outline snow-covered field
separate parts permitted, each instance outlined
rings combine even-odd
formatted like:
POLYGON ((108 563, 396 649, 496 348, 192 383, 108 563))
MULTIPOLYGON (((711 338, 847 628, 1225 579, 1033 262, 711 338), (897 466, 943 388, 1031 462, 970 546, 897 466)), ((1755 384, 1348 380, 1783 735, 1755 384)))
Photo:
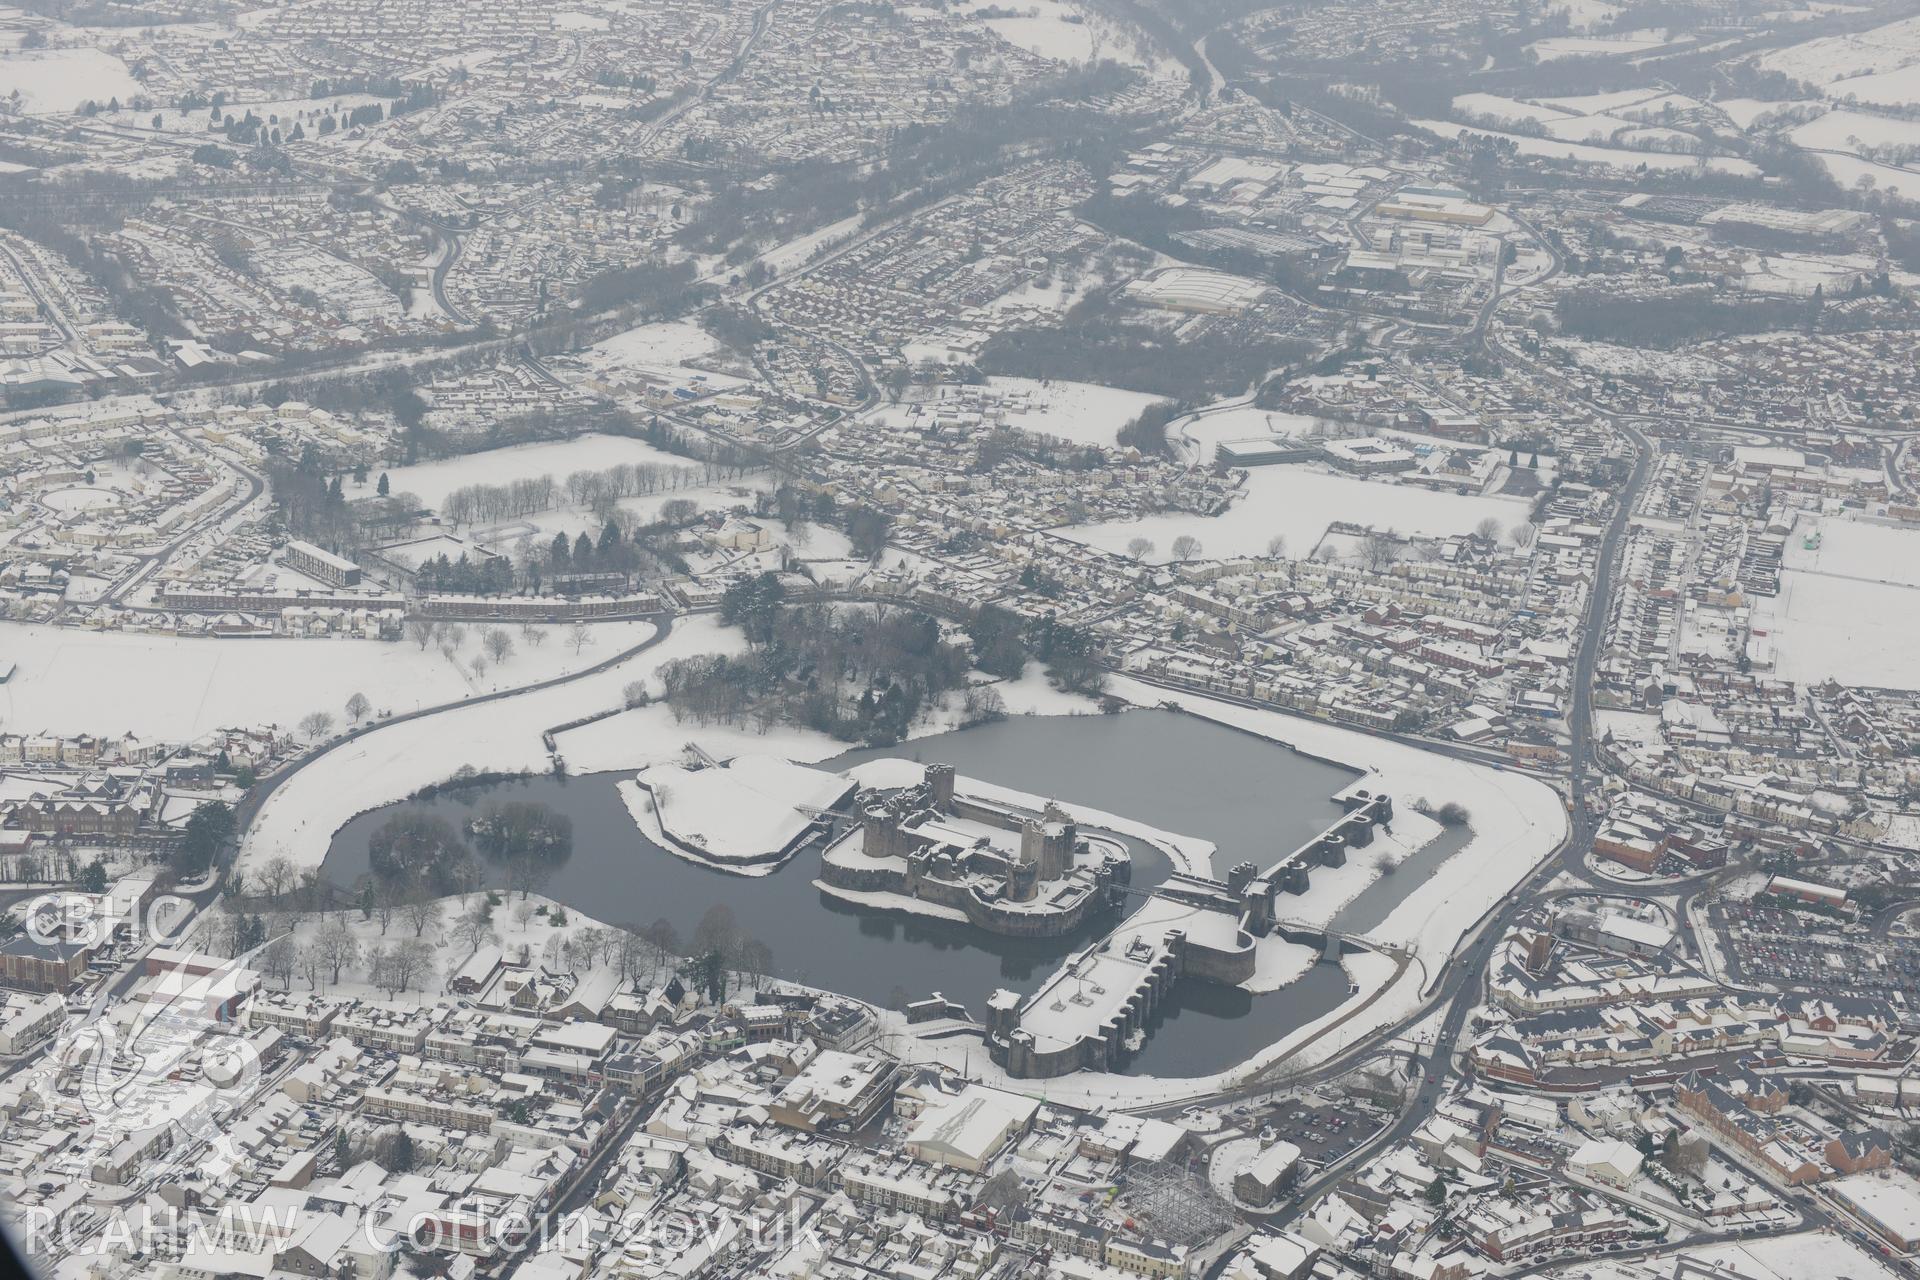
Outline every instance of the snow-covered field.
POLYGON ((1818 108, 1821 104, 1816 100, 1772 101, 1753 99, 1728 98, 1716 100, 1714 105, 1721 111, 1740 129, 1749 130, 1770 120, 1781 113, 1805 107, 1818 108))
POLYGON ((1920 667, 1913 662, 1913 636, 1920 627, 1920 531, 1840 519, 1819 520, 1821 546, 1811 551, 1802 544, 1810 525, 1800 521, 1791 536, 1779 596, 1755 601, 1754 627, 1768 631, 1774 652, 1776 675, 1805 683, 1832 677, 1846 683, 1895 688, 1920 688, 1920 667))
POLYGON ((1892 688, 1920 688, 1920 668, 1913 660, 1913 637, 1920 628, 1920 589, 1859 582, 1789 571, 1782 575, 1781 593, 1756 618, 1756 625, 1770 627, 1775 657, 1775 675, 1805 683, 1832 677, 1845 683, 1892 688))
POLYGON ((1644 125, 1631 127, 1613 135, 1614 141, 1624 147, 1635 147, 1643 145, 1690 147, 1696 142, 1695 136, 1682 130, 1662 126, 1644 125))
MULTIPOLYGON (((693 501, 701 510, 728 510, 753 502, 755 492, 772 487, 768 472, 707 484, 700 464, 626 437, 591 434, 567 441, 528 444, 392 469, 387 473, 392 493, 412 492, 428 507, 438 507, 450 491, 472 484, 505 485, 515 479, 548 474, 561 486, 572 471, 595 471, 622 464, 651 465, 677 477, 679 484, 667 483, 653 493, 621 499, 618 505, 643 523, 657 519, 663 505, 678 498, 693 501)), ((567 505, 563 489, 554 508, 460 531, 493 550, 512 554, 523 539, 546 541, 556 534, 597 536, 603 523, 590 508, 567 505)), ((380 473, 372 472, 367 486, 349 486, 349 497, 370 495, 380 473)), ((828 530, 815 530, 823 546, 834 546, 828 530)))
POLYGON ((1039 12, 1026 16, 987 19, 984 24, 1009 43, 1045 58, 1068 63, 1086 63, 1095 57, 1099 42, 1094 30, 1083 22, 1069 22, 1070 11, 1066 5, 1049 4, 1037 6, 1039 12))
POLYGON ((1554 107, 1525 102, 1493 94, 1477 92, 1455 96, 1452 101, 1452 108, 1466 118, 1483 118, 1495 124, 1536 123, 1544 125, 1550 122, 1567 119, 1576 114, 1554 107))
POLYGON ((1886 71, 1844 79, 1829 86, 1828 92, 1835 99, 1841 101, 1853 100, 1863 104, 1886 106, 1920 106, 1920 62, 1886 71))
POLYGON ((1752 129, 1757 125, 1763 125, 1777 116, 1796 107, 1821 106, 1811 100, 1798 100, 1794 102, 1762 102, 1757 98, 1722 98, 1712 105, 1720 108, 1737 129, 1752 129))
POLYGON ((995 312, 1027 311, 1058 314, 1067 311, 1101 284, 1103 277, 1088 272, 1071 285, 1061 278, 1037 278, 992 300, 986 305, 995 312))
MULTIPOLYGON (((1439 120, 1415 120, 1415 125, 1452 140, 1466 133, 1481 133, 1504 140, 1511 139, 1521 154, 1603 165, 1630 171, 1643 166, 1649 169, 1694 169, 1703 162, 1696 156, 1670 152, 1629 150, 1511 134, 1439 120)), ((1760 170, 1751 162, 1737 157, 1711 156, 1703 163, 1709 171, 1738 176, 1759 176, 1760 170)))
POLYGON ((1666 31, 1657 29, 1602 36, 1581 36, 1553 37, 1534 42, 1529 48, 1543 62, 1572 57, 1616 56, 1643 53, 1664 47, 1669 43, 1666 31))
POLYGON ((1816 153, 1815 157, 1842 188, 1853 190, 1865 186, 1869 189, 1890 191, 1906 199, 1920 200, 1920 169, 1906 168, 1860 159, 1853 156, 1816 153))
POLYGON ((1150 405, 1159 402, 1158 397, 1090 383, 1002 376, 989 378, 985 386, 939 385, 923 398, 881 405, 870 411, 870 417, 893 426, 928 424, 942 413, 984 419, 983 433, 999 425, 1072 443, 1107 448, 1116 447, 1118 431, 1150 405))
POLYGON ((1845 151, 1861 154, 1865 149, 1881 147, 1920 146, 1920 121, 1904 121, 1852 111, 1832 111, 1791 130, 1787 136, 1799 146, 1819 149, 1845 151))
POLYGON ((1839 575, 1920 587, 1920 529, 1905 526, 1839 518, 1801 518, 1795 525, 1782 562, 1789 569, 1839 575), (1819 545, 1810 549, 1805 544, 1806 535, 1815 529, 1818 533, 1819 545))
POLYGON ((1541 100, 1543 104, 1556 110, 1575 115, 1584 115, 1596 113, 1626 113, 1653 99, 1664 96, 1660 90, 1653 88, 1612 91, 1592 94, 1556 97, 1541 100))
POLYGON ((1006 422, 1009 426, 1079 444, 1113 448, 1119 430, 1160 398, 1149 395, 1088 383, 1061 380, 1051 381, 1012 377, 989 378, 988 386, 1025 408, 1007 413, 1006 422))
MULTIPOLYGON (((1705 105, 1700 99, 1679 93, 1657 93, 1650 97, 1637 97, 1633 100, 1619 103, 1607 108, 1610 113, 1641 121, 1656 121, 1666 116, 1669 111, 1676 113, 1698 109, 1705 105)), ((1563 104, 1569 100, 1556 98, 1555 102, 1563 104)))
POLYGON ((587 350, 619 361, 661 365, 676 365, 708 355, 717 349, 717 343, 698 325, 683 321, 667 321, 640 325, 603 340, 587 350))
POLYGON ((862 215, 854 214, 768 250, 759 255, 759 261, 777 273, 784 275, 804 265, 813 255, 824 247, 837 245, 857 234, 861 230, 862 215))
POLYGON ((104 107, 115 98, 126 100, 145 92, 140 82, 133 78, 123 60, 102 50, 87 48, 69 48, 34 51, 19 51, 0 56, 0 100, 18 94, 18 111, 30 115, 72 112, 90 99, 104 107))
POLYGON ((851 788, 842 777, 765 754, 736 757, 724 766, 690 769, 676 763, 656 764, 638 773, 637 782, 652 798, 657 817, 670 837, 719 861, 767 860, 784 851, 809 827, 814 810, 829 807, 851 788))
POLYGON ((1550 139, 1562 142, 1603 144, 1616 141, 1622 144, 1654 143, 1685 147, 1694 141, 1690 134, 1657 125, 1669 110, 1679 112, 1696 108, 1701 104, 1689 97, 1650 89, 1573 97, 1522 101, 1481 93, 1461 95, 1452 100, 1455 114, 1465 121, 1483 121, 1495 127, 1529 124, 1537 126, 1550 139))
POLYGON ((593 665, 647 638, 648 624, 628 622, 596 624, 592 642, 576 655, 562 627, 540 627, 546 640, 536 647, 508 627, 516 652, 502 664, 488 660, 484 676, 475 678, 470 663, 482 655, 479 626, 470 626, 454 661, 444 656, 437 645, 336 638, 298 639, 181 637, 0 622, 0 649, 18 669, 0 689, 0 715, 11 733, 126 734, 177 741, 218 728, 274 724, 290 730, 308 713, 324 710, 345 726, 344 705, 355 692, 365 694, 376 716, 452 702, 480 693, 525 686, 593 665))
POLYGON ((719 353, 719 344, 698 325, 681 320, 643 324, 601 341, 572 359, 598 374, 616 376, 621 373, 650 375, 672 384, 694 384, 693 389, 721 390, 742 385, 745 380, 705 368, 719 353))
MULTIPOLYGON (((1746 262, 1741 284, 1746 290, 1810 296, 1817 286, 1830 296, 1844 295, 1858 279, 1871 276, 1879 267, 1879 260, 1869 254, 1775 254, 1754 256, 1746 262)), ((1890 274, 1896 284, 1910 288, 1916 277, 1894 269, 1890 274)))
POLYGON ((1088 63, 1108 59, 1157 74, 1167 70, 1167 61, 1140 47, 1130 30, 1107 19, 1098 9, 1069 3, 1065 0, 1024 0, 1002 7, 1018 16, 988 18, 982 24, 1011 44, 1044 58, 1071 64, 1088 63))
POLYGON ((1637 128, 1633 122, 1603 113, 1558 119, 1549 122, 1544 126, 1548 137, 1565 141, 1604 144, 1617 135, 1637 128))
POLYGON ((1889 72, 1920 63, 1920 18, 1906 18, 1863 32, 1823 37, 1767 53, 1758 60, 1759 67, 1816 85, 1829 86, 1829 94, 1843 96, 1847 88, 1834 82, 1849 78, 1889 72))
MULTIPOLYGON (((515 480, 549 473, 559 483, 574 471, 603 469, 622 464, 649 464, 698 470, 698 464, 634 439, 590 433, 571 440, 518 445, 391 469, 387 473, 392 493, 412 492, 428 507, 438 507, 451 491, 474 484, 505 485, 515 480)), ((368 493, 378 477, 378 472, 369 475, 368 493)))
POLYGON ((1146 560, 1162 564, 1171 557, 1173 540, 1187 533, 1201 539, 1201 558, 1213 559, 1263 555, 1274 535, 1284 535, 1291 555, 1304 556, 1318 543, 1331 521, 1342 520, 1399 532, 1434 535, 1467 533, 1489 516, 1506 528, 1526 520, 1531 509, 1524 499, 1504 497, 1468 497, 1327 473, 1294 466, 1270 466, 1250 470, 1247 490, 1221 515, 1165 514, 1057 530, 1060 536, 1121 555, 1134 537, 1147 537, 1156 547, 1146 560))

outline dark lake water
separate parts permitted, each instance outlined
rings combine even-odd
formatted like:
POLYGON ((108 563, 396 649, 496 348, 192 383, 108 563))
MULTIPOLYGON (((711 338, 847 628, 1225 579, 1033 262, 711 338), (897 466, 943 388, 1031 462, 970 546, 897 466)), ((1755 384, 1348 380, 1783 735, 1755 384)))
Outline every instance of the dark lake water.
MULTIPOLYGON (((506 782, 394 805, 358 816, 336 833, 323 870, 335 884, 349 885, 366 870, 367 841, 377 827, 401 808, 432 812, 459 824, 490 804, 512 799, 547 803, 572 817, 575 849, 540 892, 603 921, 641 926, 664 917, 685 937, 708 909, 724 902, 744 932, 770 946, 779 976, 883 1003, 898 988, 917 998, 938 990, 979 1016, 994 987, 1029 991, 1067 955, 1112 926, 1112 917, 1069 937, 1043 940, 1009 939, 957 924, 863 910, 830 899, 813 887, 819 854, 807 847, 771 876, 744 877, 711 870, 659 849, 640 835, 615 788, 622 773, 506 782)), ((1118 716, 1024 717, 905 743, 900 748, 852 751, 820 766, 832 770, 887 756, 952 763, 961 775, 1099 809, 1167 831, 1212 840, 1219 872, 1246 857, 1263 867, 1325 828, 1341 811, 1330 797, 1357 777, 1354 772, 1194 716, 1159 710, 1135 710, 1118 716)), ((1341 1003, 1349 989, 1339 965, 1324 961, 1281 991, 1258 995, 1199 981, 1179 983, 1162 1019, 1128 1070, 1166 1076, 1205 1074, 1226 1068, 1341 1003)), ((1364 892, 1335 918, 1335 928, 1358 932, 1377 924, 1465 836, 1449 834, 1364 892)), ((1132 840, 1135 885, 1157 885, 1171 868, 1153 847, 1132 840)))

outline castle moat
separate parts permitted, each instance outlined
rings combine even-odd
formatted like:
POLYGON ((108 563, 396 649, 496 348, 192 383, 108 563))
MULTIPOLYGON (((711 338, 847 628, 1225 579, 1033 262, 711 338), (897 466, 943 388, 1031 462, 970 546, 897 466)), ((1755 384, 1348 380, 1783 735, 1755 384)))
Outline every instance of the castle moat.
MULTIPOLYGON (((736 876, 677 856, 642 837, 616 789, 625 772, 562 779, 542 777, 471 787, 384 807, 356 817, 336 833, 323 869, 327 879, 345 886, 366 871, 368 838, 386 819, 403 810, 432 813, 461 826, 491 805, 511 800, 547 804, 573 820, 573 850, 540 892, 603 921, 641 926, 665 917, 685 936, 711 907, 725 904, 743 933, 768 945, 780 976, 883 1004, 903 992, 914 1000, 938 991, 984 1023, 994 991, 1033 992, 1069 958, 1120 925, 1175 873, 1166 856, 1150 842, 1087 828, 1131 854, 1130 896, 1057 936, 1016 937, 963 923, 851 905, 814 886, 823 866, 819 844, 809 843, 777 870, 765 876, 736 876)), ((1214 842, 1216 877, 1245 860, 1266 868, 1339 822, 1347 810, 1333 797, 1355 783, 1357 772, 1199 718, 1170 711, 1138 710, 1115 716, 1021 718, 913 741, 896 748, 853 751, 817 766, 832 771, 887 757, 951 764, 957 775, 1111 813, 1151 827, 1214 842)), ((1166 1076, 1200 1075, 1228 1068, 1348 998, 1350 981, 1338 964, 1324 959, 1280 990, 1260 994, 1197 978, 1177 978, 1155 1000, 1140 1048, 1115 1069, 1166 1076)), ((1466 837, 1453 830, 1412 856, 1396 875, 1379 878, 1335 916, 1333 929, 1358 933, 1377 923, 1466 837)))

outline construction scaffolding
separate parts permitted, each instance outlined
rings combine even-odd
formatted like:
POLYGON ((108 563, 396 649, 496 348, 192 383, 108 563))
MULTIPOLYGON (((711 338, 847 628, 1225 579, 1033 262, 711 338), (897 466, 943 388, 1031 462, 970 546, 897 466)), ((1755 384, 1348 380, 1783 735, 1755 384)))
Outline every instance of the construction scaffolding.
POLYGON ((1190 1247, 1212 1240, 1232 1230, 1238 1220, 1232 1208, 1203 1178, 1189 1171, 1184 1165, 1154 1161, 1140 1164, 1129 1169, 1121 1199, 1127 1210, 1155 1236, 1171 1243, 1190 1247))

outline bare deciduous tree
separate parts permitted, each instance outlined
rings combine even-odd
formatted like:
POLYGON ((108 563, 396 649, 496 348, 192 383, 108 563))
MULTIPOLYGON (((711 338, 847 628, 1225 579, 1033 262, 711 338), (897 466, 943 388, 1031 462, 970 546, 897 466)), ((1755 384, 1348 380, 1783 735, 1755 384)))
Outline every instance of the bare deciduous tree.
POLYGON ((212 914, 203 926, 202 933, 209 948, 219 954, 231 955, 238 939, 240 922, 230 899, 222 903, 223 909, 212 914))
POLYGON ((465 906, 465 898, 475 892, 485 877, 484 867, 470 851, 457 855, 452 861, 448 869, 448 874, 453 884, 459 888, 465 906))
POLYGON ((330 972, 330 983, 337 985, 342 971, 358 961, 360 954, 360 946, 343 923, 336 922, 324 927, 316 937, 313 945, 318 954, 320 963, 330 972))
POLYGON ((439 901, 423 894, 419 894, 412 897, 404 907, 404 914, 408 922, 412 927, 416 938, 420 937, 430 925, 436 925, 441 917, 441 905, 439 901))
POLYGON ((282 935, 275 938, 262 949, 257 961, 258 967, 267 977, 280 979, 284 990, 289 990, 296 969, 297 957, 295 944, 290 936, 282 935))
POLYGON ((319 984, 319 976, 326 963, 319 947, 310 945, 298 948, 296 960, 299 971, 306 979, 311 989, 317 989, 319 984))
POLYGON ((585 966, 592 966, 600 950, 602 929, 592 925, 586 925, 573 932, 571 939, 575 962, 585 966))
POLYGON ((456 947, 471 955, 482 946, 498 942, 498 937, 482 908, 476 908, 461 916, 450 931, 450 939, 456 947))
POLYGON ((1371 532, 1361 541, 1360 552, 1362 560, 1369 570, 1377 573, 1385 570, 1398 558, 1399 550, 1397 541, 1389 535, 1378 532, 1371 532))
POLYGON ((616 942, 621 979, 625 980, 639 976, 652 954, 652 949, 646 940, 631 932, 618 929, 616 942))
POLYGON ((390 986, 392 975, 392 952, 384 946, 378 946, 366 954, 365 961, 368 983, 387 990, 390 998, 394 993, 390 986))
POLYGON ((277 855, 262 866, 259 875, 261 887, 268 897, 277 901, 294 882, 297 872, 290 859, 284 855, 277 855))
POLYGON ((390 996, 408 990, 418 980, 424 987, 426 979, 434 970, 433 948, 423 941, 410 939, 397 944, 386 952, 386 980, 378 984, 388 990, 390 996))

